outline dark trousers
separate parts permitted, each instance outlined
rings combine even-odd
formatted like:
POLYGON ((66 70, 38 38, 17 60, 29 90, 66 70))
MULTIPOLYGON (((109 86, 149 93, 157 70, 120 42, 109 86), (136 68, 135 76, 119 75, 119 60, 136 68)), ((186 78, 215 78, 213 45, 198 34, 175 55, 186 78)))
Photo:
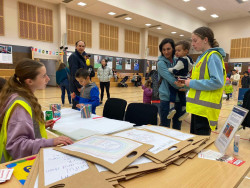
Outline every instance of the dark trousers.
MULTIPOLYGON (((161 100, 160 103, 160 113, 161 121, 161 125, 166 127, 170 127, 171 120, 166 118, 169 113, 169 109, 170 103, 169 101, 165 101, 161 100)), ((178 119, 182 114, 182 106, 180 102, 176 102, 175 105, 176 113, 173 118, 173 123, 172 128, 174 129, 181 130, 181 121, 178 120, 178 119)))
POLYGON ((110 82, 100 82, 101 94, 101 101, 103 101, 104 91, 104 86, 106 89, 107 97, 109 100, 110 96, 109 90, 110 86, 110 82))
POLYGON ((210 135, 211 133, 211 131, 208 120, 207 118, 192 114, 191 117, 191 122, 190 133, 198 135, 210 135))
POLYGON ((60 83, 60 87, 62 92, 61 97, 62 104, 66 103, 65 102, 65 89, 67 92, 69 104, 71 104, 71 97, 69 87, 69 83, 67 79, 66 79, 60 83))
POLYGON ((170 98, 170 102, 171 102, 175 103, 176 99, 176 95, 178 94, 180 102, 182 106, 186 106, 186 92, 182 91, 180 91, 172 86, 170 85, 169 84, 170 98))
POLYGON ((229 94, 225 94, 227 95, 227 99, 225 100, 229 100, 230 94, 228 93, 229 94))

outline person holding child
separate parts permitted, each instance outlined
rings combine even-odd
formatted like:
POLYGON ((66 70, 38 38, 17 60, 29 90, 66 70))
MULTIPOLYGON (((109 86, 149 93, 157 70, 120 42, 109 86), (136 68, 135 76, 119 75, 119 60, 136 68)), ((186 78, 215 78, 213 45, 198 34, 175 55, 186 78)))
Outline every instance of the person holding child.
POLYGON ((83 86, 80 91, 80 96, 78 96, 74 93, 71 94, 72 99, 77 101, 79 104, 75 105, 80 109, 82 104, 91 104, 92 106, 92 113, 95 114, 96 114, 96 108, 99 104, 99 90, 96 84, 90 80, 89 71, 85 69, 81 68, 82 69, 78 69, 75 76, 77 81, 79 82, 79 84, 83 86))
POLYGON ((50 80, 46 73, 46 69, 44 65, 36 61, 29 59, 23 59, 16 65, 14 77, 13 75, 5 85, 0 94, 0 126, 1 130, 0 137, 0 151, 1 163, 25 157, 39 153, 40 148, 55 146, 61 144, 68 145, 74 142, 69 138, 64 136, 60 136, 53 139, 47 139, 47 134, 45 129, 48 127, 52 128, 55 122, 51 120, 45 122, 41 106, 38 102, 38 100, 34 94, 36 90, 45 89, 48 82, 50 80))
MULTIPOLYGON (((180 41, 176 43, 175 48, 175 55, 178 59, 176 64, 174 67, 167 69, 170 71, 169 72, 173 73, 175 77, 183 79, 187 79, 189 72, 192 70, 193 66, 193 62, 192 58, 187 55, 189 51, 190 47, 190 43, 186 41, 180 41)), ((169 87, 170 93, 170 108, 169 113, 167 117, 168 119, 172 119, 176 111, 174 107, 177 93, 178 94, 182 108, 182 115, 179 119, 179 121, 183 121, 188 115, 186 111, 186 92, 181 90, 177 89, 170 85, 169 87)))
POLYGON ((143 95, 143 103, 147 104, 151 104, 152 96, 152 92, 153 92, 151 87, 152 83, 152 81, 150 80, 146 80, 145 85, 142 85, 142 89, 144 90, 143 95))

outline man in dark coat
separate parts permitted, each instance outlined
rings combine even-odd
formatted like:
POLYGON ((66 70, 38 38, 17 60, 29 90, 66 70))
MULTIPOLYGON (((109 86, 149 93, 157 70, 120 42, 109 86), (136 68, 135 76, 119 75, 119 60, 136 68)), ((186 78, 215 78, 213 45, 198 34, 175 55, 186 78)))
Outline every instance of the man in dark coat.
MULTIPOLYGON (((70 83, 69 81, 70 92, 73 93, 73 92, 77 95, 79 96, 81 87, 82 87, 75 78, 75 74, 78 69, 82 68, 87 69, 85 58, 83 57, 85 52, 85 42, 81 41, 77 41, 75 45, 76 47, 75 52, 71 54, 68 60, 70 73, 70 83)), ((72 109, 76 109, 76 106, 77 102, 73 100, 72 101, 72 109)))

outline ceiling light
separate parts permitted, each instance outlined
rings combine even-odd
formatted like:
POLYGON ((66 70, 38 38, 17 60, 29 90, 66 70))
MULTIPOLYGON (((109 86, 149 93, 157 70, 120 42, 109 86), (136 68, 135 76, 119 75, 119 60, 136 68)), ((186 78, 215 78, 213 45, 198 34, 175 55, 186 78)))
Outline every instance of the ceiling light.
POLYGON ((133 19, 131 17, 127 17, 123 19, 129 20, 133 19))
POLYGON ((244 2, 249 1, 247 0, 241 0, 244 2))
POLYGON ((176 34, 176 32, 171 32, 172 34, 176 34))
POLYGON ((185 2, 189 2, 191 0, 182 0, 185 2))
POLYGON ((151 24, 144 24, 147 26, 151 26, 151 24))
POLYGON ((182 37, 185 35, 181 34, 182 35, 178 35, 182 37))
POLYGON ((88 4, 81 2, 80 2, 77 4, 80 6, 84 6, 88 4))
POLYGON ((201 6, 196 8, 199 9, 201 11, 205 11, 207 9, 205 7, 201 6))
POLYGON ((156 29, 161 30, 162 28, 161 27, 157 27, 156 29))
POLYGON ((107 13, 110 15, 115 15, 117 13, 111 12, 107 13))
POLYGON ((216 18, 220 17, 216 14, 212 14, 211 17, 216 18))

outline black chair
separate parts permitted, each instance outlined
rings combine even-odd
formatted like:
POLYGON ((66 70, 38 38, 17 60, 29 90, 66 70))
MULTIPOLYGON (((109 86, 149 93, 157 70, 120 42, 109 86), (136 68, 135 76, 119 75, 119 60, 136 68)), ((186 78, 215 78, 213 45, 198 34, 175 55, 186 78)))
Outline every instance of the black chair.
POLYGON ((127 121, 135 124, 135 126, 147 125, 148 124, 157 125, 157 117, 158 109, 155 105, 140 103, 130 103, 127 108, 125 116, 125 121, 127 121))
POLYGON ((115 98, 109 98, 106 102, 104 106, 103 113, 103 117, 106 117, 111 119, 122 120, 124 119, 125 110, 127 105, 127 101, 123 99, 115 98))

